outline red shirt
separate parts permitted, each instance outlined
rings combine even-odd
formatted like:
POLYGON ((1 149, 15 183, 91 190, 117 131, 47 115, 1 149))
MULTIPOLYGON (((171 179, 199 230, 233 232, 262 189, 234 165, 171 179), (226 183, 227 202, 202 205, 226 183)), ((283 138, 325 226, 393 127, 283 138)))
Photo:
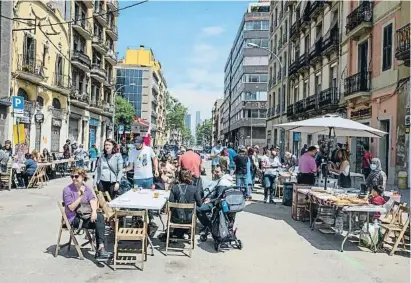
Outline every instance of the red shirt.
POLYGON ((190 150, 186 152, 179 158, 179 163, 182 169, 183 168, 191 171, 194 177, 199 178, 200 176, 200 166, 202 162, 201 158, 198 154, 191 150, 190 150))
POLYGON ((362 168, 370 168, 371 159, 373 158, 371 153, 368 151, 363 154, 362 161, 362 168))
MULTIPOLYGON (((378 196, 370 198, 369 203, 375 205, 384 205, 386 203, 385 199, 381 196, 378 196)), ((378 219, 380 216, 381 215, 380 212, 375 212, 373 217, 378 219)))

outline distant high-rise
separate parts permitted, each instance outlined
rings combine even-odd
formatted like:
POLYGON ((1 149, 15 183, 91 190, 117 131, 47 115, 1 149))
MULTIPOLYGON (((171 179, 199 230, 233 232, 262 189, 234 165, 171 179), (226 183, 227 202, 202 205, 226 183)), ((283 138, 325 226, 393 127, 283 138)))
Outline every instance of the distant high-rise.
POLYGON ((200 124, 201 124, 201 112, 200 111, 196 111, 196 126, 200 124))
POLYGON ((191 114, 187 114, 185 117, 185 125, 191 132, 191 114))

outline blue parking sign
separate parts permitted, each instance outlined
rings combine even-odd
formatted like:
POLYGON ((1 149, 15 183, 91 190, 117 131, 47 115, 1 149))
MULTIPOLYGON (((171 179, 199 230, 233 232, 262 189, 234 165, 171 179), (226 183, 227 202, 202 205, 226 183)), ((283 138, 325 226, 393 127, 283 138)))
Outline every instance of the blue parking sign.
POLYGON ((23 113, 24 111, 24 97, 20 96, 12 96, 12 106, 15 113, 23 113))

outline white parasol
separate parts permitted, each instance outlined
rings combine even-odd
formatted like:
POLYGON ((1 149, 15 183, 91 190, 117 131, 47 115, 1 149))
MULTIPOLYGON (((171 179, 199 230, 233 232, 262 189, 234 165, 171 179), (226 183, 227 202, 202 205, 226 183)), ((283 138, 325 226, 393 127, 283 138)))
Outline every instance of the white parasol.
POLYGON ((300 121, 281 124, 274 125, 280 128, 293 132, 302 132, 310 134, 328 135, 331 137, 333 131, 335 136, 340 137, 348 136, 353 137, 364 137, 381 138, 388 133, 382 131, 365 125, 351 120, 342 118, 336 115, 327 114, 320 118, 314 118, 300 121))

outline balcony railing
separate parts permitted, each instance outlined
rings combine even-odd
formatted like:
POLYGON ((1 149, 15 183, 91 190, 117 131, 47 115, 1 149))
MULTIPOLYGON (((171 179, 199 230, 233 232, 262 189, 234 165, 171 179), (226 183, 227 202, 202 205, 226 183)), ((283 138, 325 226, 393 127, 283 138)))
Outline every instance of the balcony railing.
POLYGON ((314 43, 315 44, 310 47, 309 56, 310 63, 314 63, 318 60, 315 59, 319 59, 321 58, 322 44, 322 37, 321 37, 314 43))
POLYGON ((298 68, 296 69, 303 71, 309 68, 309 56, 308 52, 305 52, 305 53, 299 56, 298 61, 299 61, 298 68))
POLYGON ((73 25, 75 25, 79 26, 89 33, 93 32, 92 31, 91 25, 89 21, 89 20, 80 17, 76 17, 73 23, 73 25))
POLYGON ((289 77, 291 77, 296 74, 299 67, 299 63, 298 59, 296 60, 292 63, 291 64, 289 67, 289 71, 288 73, 289 77))
POLYGON ((290 39, 293 39, 297 37, 300 33, 300 23, 298 19, 294 24, 292 24, 290 31, 290 39))
POLYGON ((101 21, 106 22, 107 22, 107 14, 106 10, 102 7, 96 7, 94 11, 94 16, 101 21))
POLYGON ((371 80, 370 72, 366 71, 368 72, 360 72, 345 79, 344 82, 344 90, 345 88, 344 96, 347 96, 346 97, 359 92, 368 92, 370 89, 370 78, 371 80))
POLYGON ((310 15, 313 17, 317 15, 321 12, 324 7, 324 1, 313 1, 311 4, 310 11, 310 15))
POLYGON ((410 66, 410 23, 408 23, 408 24, 401 28, 397 30, 396 35, 396 51, 395 55, 397 59, 398 60, 402 60, 406 61, 406 66, 410 66))
POLYGON ((294 109, 295 103, 293 104, 291 104, 287 106, 287 117, 290 117, 294 115, 294 109))
POLYGON ((332 50, 337 49, 339 45, 339 30, 338 28, 334 28, 334 29, 328 31, 324 37, 323 41, 322 42, 322 54, 325 55, 329 54, 332 50))
POLYGON ((71 78, 69 76, 57 73, 54 73, 53 77, 54 79, 53 81, 54 85, 65 88, 70 88, 71 84, 71 78))
POLYGON ((89 56, 82 51, 76 50, 73 51, 72 60, 76 60, 85 65, 89 67, 90 69, 91 64, 91 60, 89 56))
POLYGON ((340 96, 338 92, 338 88, 336 87, 332 87, 330 88, 329 88, 320 92, 319 97, 318 103, 320 108, 332 105, 338 105, 340 101, 340 96))
POLYGON ((307 2, 306 7, 303 14, 302 15, 299 20, 300 26, 300 28, 304 29, 306 27, 310 24, 311 20, 310 13, 309 15, 310 3, 312 2, 307 2))
POLYGON ((52 118, 55 119, 61 120, 65 119, 66 111, 65 109, 58 109, 51 106, 50 108, 49 106, 49 112, 50 110, 52 114, 52 118))
POLYGON ((34 58, 29 58, 28 56, 24 56, 21 54, 18 55, 17 70, 19 71, 27 73, 36 76, 40 78, 44 78, 44 74, 43 67, 41 60, 37 60, 34 58))
POLYGON ((372 3, 368 1, 365 1, 360 4, 356 9, 347 16, 346 32, 347 34, 363 23, 372 23, 372 19, 373 13, 372 3))

